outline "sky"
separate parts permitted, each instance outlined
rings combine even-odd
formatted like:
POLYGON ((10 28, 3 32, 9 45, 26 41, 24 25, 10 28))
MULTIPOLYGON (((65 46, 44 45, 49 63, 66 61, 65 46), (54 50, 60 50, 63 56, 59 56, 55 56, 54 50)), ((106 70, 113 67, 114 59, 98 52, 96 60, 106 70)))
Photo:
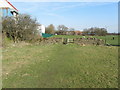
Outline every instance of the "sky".
POLYGON ((36 18, 40 24, 47 26, 51 24, 53 24, 56 28, 58 25, 62 25, 62 24, 70 28, 75 28, 75 30, 79 30, 81 31, 86 28, 95 27, 105 28, 111 33, 118 32, 118 3, 116 2, 12 2, 12 3, 19 11, 19 13, 23 13, 28 14, 32 16, 32 18, 36 18))

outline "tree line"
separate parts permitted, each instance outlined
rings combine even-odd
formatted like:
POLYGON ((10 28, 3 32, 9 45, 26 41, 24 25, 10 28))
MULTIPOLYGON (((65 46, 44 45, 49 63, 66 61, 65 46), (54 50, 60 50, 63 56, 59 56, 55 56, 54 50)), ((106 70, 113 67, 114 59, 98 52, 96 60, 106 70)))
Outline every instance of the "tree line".
MULTIPOLYGON (((76 35, 75 33, 75 29, 74 28, 69 28, 67 26, 64 25, 60 25, 57 27, 57 30, 55 30, 55 28, 53 24, 50 24, 48 27, 46 27, 46 33, 49 33, 49 34, 55 34, 56 33, 57 35, 69 35, 70 34, 70 35, 76 35)), ((99 35, 99 36, 103 36, 107 34, 107 29, 104 28, 92 27, 91 28, 85 29, 82 31, 82 35, 99 35)), ((78 35, 78 34, 77 35, 78 35)))
MULTIPOLYGON (((37 29, 39 24, 36 19, 31 18, 31 16, 26 14, 18 14, 20 15, 16 18, 11 17, 7 17, 3 18, 2 23, 2 34, 8 38, 14 41, 15 43, 21 41, 30 41, 39 40, 37 39, 41 38, 39 33, 37 29)), ((46 32, 44 32, 50 34, 65 35, 76 35, 75 33, 75 29, 73 28, 68 28, 67 26, 63 25, 58 25, 57 29, 53 24, 51 24, 46 27, 46 32)), ((82 31, 82 35, 105 35, 107 34, 107 30, 105 28, 101 28, 93 27, 91 28, 85 29, 82 31)))
POLYGON ((105 36, 107 33, 107 29, 103 28, 93 27, 86 29, 83 30, 83 35, 94 35, 105 36))
POLYGON ((63 25, 58 25, 57 29, 54 28, 56 27, 52 24, 50 24, 50 26, 49 24, 47 28, 46 26, 46 33, 51 34, 63 35, 67 35, 68 30, 70 33, 71 31, 71 35, 74 35, 74 30, 76 29, 72 28, 68 28, 67 26, 63 25))

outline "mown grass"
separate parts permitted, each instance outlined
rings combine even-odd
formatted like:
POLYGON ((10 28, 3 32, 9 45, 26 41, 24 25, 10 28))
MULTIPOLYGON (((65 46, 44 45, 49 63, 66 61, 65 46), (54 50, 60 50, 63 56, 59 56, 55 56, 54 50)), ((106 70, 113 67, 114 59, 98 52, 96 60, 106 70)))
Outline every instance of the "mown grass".
POLYGON ((118 47, 95 46, 85 46, 83 47, 73 44, 64 45, 60 44, 55 44, 53 45, 43 45, 45 46, 37 45, 31 45, 25 46, 18 48, 19 47, 9 48, 3 49, 3 88, 117 88, 118 86, 118 80, 117 82, 118 76, 118 47))
MULTIPOLYGON (((85 36, 85 38, 91 37, 95 38, 93 37, 100 39, 106 40, 106 45, 108 43, 109 44, 116 45, 120 45, 120 42, 118 42, 118 38, 120 38, 120 35, 108 35, 104 36, 85 36), (113 39, 114 36, 114 41, 113 39)), ((65 38, 82 38, 84 36, 80 35, 55 35, 52 37, 65 38)))

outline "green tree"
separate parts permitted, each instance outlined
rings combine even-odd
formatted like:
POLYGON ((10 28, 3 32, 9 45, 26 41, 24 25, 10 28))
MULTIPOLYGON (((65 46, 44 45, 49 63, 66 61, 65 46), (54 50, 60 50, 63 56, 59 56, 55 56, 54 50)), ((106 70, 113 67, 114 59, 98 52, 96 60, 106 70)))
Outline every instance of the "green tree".
POLYGON ((53 24, 51 24, 47 27, 46 28, 45 33, 52 34, 56 33, 55 32, 55 28, 53 24))

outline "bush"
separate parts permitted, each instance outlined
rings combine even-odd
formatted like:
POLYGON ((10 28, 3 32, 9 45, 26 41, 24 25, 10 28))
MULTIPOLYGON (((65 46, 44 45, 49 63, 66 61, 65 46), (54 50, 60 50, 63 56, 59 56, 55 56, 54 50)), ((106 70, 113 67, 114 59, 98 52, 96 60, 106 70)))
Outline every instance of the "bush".
POLYGON ((20 14, 17 18, 9 17, 4 18, 2 22, 3 29, 2 30, 3 34, 5 34, 7 38, 8 38, 14 41, 15 43, 21 41, 27 41, 34 40, 34 36, 35 38, 38 34, 37 28, 38 24, 36 20, 31 18, 31 16, 29 15, 24 14, 20 14))

